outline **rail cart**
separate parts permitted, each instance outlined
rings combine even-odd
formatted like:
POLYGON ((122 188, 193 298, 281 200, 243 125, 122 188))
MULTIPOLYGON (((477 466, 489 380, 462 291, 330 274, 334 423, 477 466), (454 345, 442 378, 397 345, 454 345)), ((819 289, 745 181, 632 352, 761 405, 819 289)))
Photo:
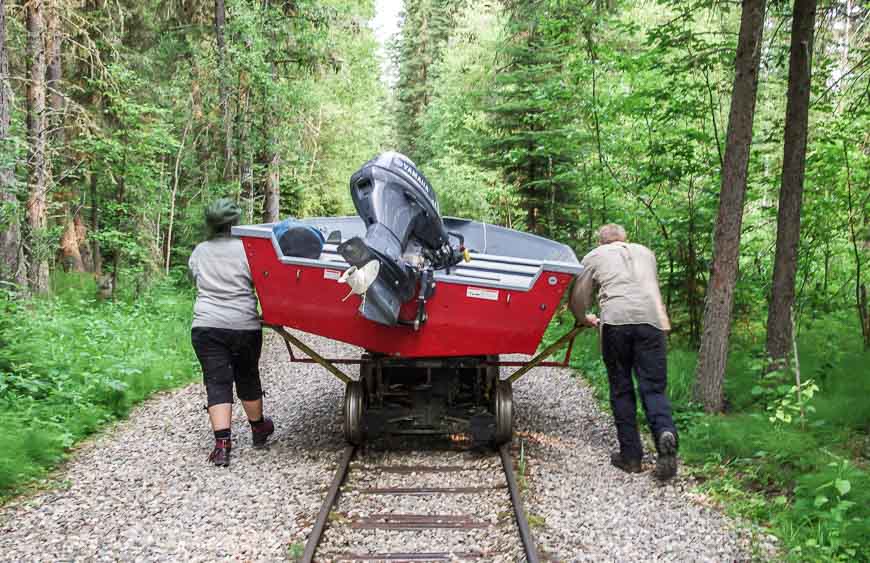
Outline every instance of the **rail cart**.
POLYGON ((528 362, 501 361, 502 354, 534 354, 549 323, 581 267, 573 251, 565 245, 527 233, 470 220, 439 217, 434 201, 428 182, 399 155, 390 152, 367 164, 368 174, 357 173, 350 183, 359 217, 310 218, 300 223, 325 234, 325 243, 316 257, 287 256, 272 224, 233 227, 233 234, 242 238, 265 322, 284 339, 292 362, 318 363, 344 383, 344 434, 349 443, 358 444, 367 437, 382 434, 471 434, 475 440, 501 444, 511 439, 513 418, 512 384, 535 365, 566 365, 577 330, 576 326, 528 362), (366 351, 358 358, 324 358, 286 327, 358 346, 366 351), (362 295, 354 294, 340 279, 348 268, 374 261, 381 263, 377 277, 362 295), (546 358, 567 342, 567 350, 563 362, 545 362, 546 358), (355 380, 342 371, 342 366, 358 364, 360 376, 355 380), (500 365, 519 368, 506 378, 499 378, 500 365))

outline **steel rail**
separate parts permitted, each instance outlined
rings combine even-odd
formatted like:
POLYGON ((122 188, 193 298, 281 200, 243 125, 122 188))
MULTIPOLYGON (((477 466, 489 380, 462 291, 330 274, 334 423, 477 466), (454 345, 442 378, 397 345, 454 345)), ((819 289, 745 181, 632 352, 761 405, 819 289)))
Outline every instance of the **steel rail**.
MULTIPOLYGON (((436 516, 411 514, 395 515, 377 514, 355 519, 351 524, 352 528, 391 529, 470 529, 486 527, 484 522, 479 522, 466 515, 436 516), (394 521, 381 523, 381 519, 394 521)), ((356 451, 356 446, 347 446, 344 451, 308 539, 301 559, 302 563, 312 563, 317 549, 325 531, 329 515, 334 507, 342 486, 350 470, 350 463, 356 451)), ((523 505, 516 477, 514 473, 509 444, 504 444, 498 449, 516 522, 527 563, 539 563, 540 559, 532 537, 530 527, 523 505)), ((429 560, 446 560, 459 554, 437 553, 392 553, 388 554, 377 554, 376 560, 396 560, 411 561, 420 558, 429 560)), ((367 490, 363 489, 359 492, 371 492, 377 494, 414 494, 415 489, 401 489, 367 490)), ((355 560, 368 560, 374 556, 344 554, 336 560, 346 560, 345 557, 355 560)), ((445 470, 455 470, 455 467, 438 467, 432 469, 445 470)), ((468 553, 469 558, 477 558, 484 554, 468 553)), ((481 490, 490 490, 502 487, 480 487, 481 490)), ((448 487, 437 492, 455 492, 448 487)))
POLYGON ((350 445, 345 447, 341 460, 339 462, 338 468, 327 492, 327 494, 308 539, 301 559, 302 563, 312 563, 315 553, 325 529, 329 514, 334 505, 341 487, 349 471, 350 463, 356 450, 356 446, 350 445))
POLYGON ((527 563, 539 563, 540 560, 532 538, 529 523, 523 507, 522 499, 520 495, 518 484, 513 470, 512 459, 509 450, 509 444, 504 444, 499 449, 499 454, 501 458, 503 468, 507 479, 509 492, 514 510, 516 520, 526 557, 527 563))

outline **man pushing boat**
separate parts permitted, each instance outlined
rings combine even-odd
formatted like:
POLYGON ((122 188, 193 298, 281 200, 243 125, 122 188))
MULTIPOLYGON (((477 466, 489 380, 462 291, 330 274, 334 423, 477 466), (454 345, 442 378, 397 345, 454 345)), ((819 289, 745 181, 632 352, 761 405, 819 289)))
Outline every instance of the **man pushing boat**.
POLYGON ((628 242, 624 228, 615 224, 607 224, 599 229, 599 246, 587 254, 581 262, 583 269, 575 281, 571 295, 570 306, 578 321, 590 327, 600 327, 603 360, 607 368, 610 391, 610 400, 617 432, 619 451, 612 454, 610 463, 626 472, 636 473, 641 471, 642 448, 636 420, 636 401, 632 372, 637 380, 641 400, 658 452, 655 474, 661 480, 671 479, 677 472, 677 432, 673 421, 670 402, 667 396, 666 332, 670 330, 670 324, 660 293, 655 255, 645 246, 628 242), (600 318, 588 313, 597 290, 600 318))

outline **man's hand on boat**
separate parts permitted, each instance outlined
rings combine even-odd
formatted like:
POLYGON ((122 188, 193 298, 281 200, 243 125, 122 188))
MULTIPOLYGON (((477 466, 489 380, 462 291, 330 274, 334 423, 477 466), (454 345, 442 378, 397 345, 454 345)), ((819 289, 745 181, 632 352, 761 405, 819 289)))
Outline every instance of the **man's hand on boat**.
POLYGON ((594 314, 586 314, 582 322, 583 326, 595 328, 599 326, 600 322, 599 318, 594 314))

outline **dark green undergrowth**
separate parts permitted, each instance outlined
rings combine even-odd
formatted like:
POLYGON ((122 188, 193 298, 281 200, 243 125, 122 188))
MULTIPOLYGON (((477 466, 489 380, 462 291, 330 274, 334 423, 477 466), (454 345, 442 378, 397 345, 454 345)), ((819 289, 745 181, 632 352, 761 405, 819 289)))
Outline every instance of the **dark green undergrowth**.
POLYGON ((188 382, 198 373, 189 341, 190 318, 193 295, 189 289, 175 284, 169 279, 163 280, 136 297, 120 298, 113 302, 98 301, 91 277, 63 276, 55 280, 55 291, 52 297, 27 301, 12 300, 8 295, 0 295, 0 453, 0 499, 14 493, 61 461, 71 446, 106 423, 124 417, 133 405, 157 391, 188 382))
MULTIPOLYGON (((763 327, 735 327, 725 384, 728 406, 726 415, 707 415, 691 400, 697 353, 672 338, 668 356, 669 393, 678 427, 684 470, 701 479, 701 488, 728 511, 765 527, 782 540, 782 556, 790 560, 870 560, 870 440, 870 353, 863 350, 858 326, 847 316, 833 316, 803 324, 798 341, 801 378, 804 384, 803 416, 795 395, 793 370, 764 375, 763 327)), ((600 355, 597 331, 587 330, 578 337, 570 362, 592 386, 604 407, 609 410, 607 376, 600 355)), ((544 341, 550 341, 573 325, 573 317, 566 315, 554 320, 544 341)))

